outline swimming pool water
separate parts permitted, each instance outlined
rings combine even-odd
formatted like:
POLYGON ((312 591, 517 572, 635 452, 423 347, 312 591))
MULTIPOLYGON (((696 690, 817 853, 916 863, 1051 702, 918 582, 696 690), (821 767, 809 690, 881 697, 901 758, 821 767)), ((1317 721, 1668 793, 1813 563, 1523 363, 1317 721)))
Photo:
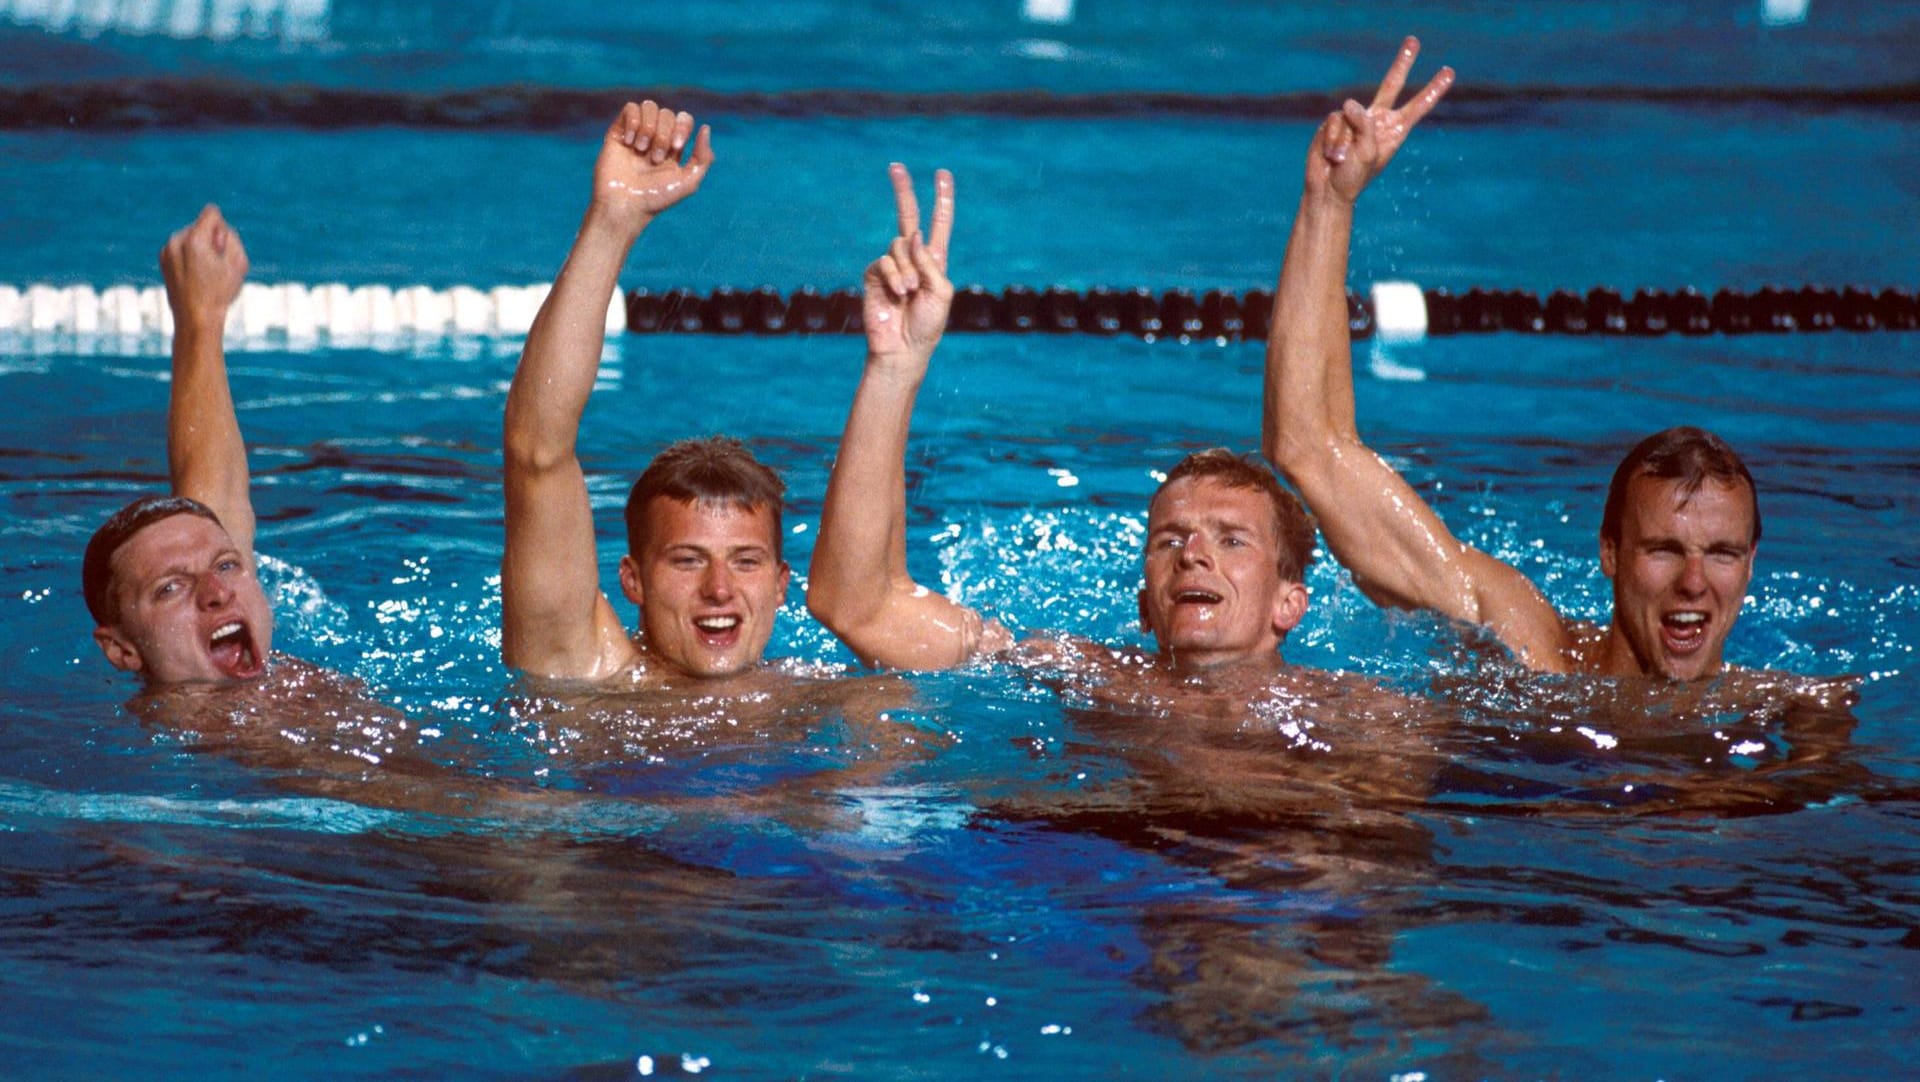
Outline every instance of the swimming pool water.
MULTIPOLYGON (((1519 564, 1569 609, 1599 616, 1608 602, 1592 554, 1605 478, 1638 433, 1686 420, 1727 436, 1759 476, 1767 521, 1752 599, 1729 654, 1751 665, 1866 677, 1845 748, 1824 764, 1786 763, 1780 717, 1611 713, 1545 685, 1488 686, 1447 629, 1377 612, 1328 564, 1289 658, 1326 669, 1359 670, 1445 705, 1454 721, 1383 760, 1383 775, 1430 773, 1427 799, 1400 801, 1325 774, 1281 734, 1246 733, 1209 750, 1266 764, 1261 812, 1134 780, 1178 777, 1157 727, 1185 718, 1118 720, 1002 669, 861 684, 913 730, 863 728, 857 705, 768 717, 747 703, 617 703, 598 720, 641 754, 560 736, 498 665, 499 417, 517 343, 435 341, 383 349, 288 350, 282 341, 238 349, 230 360, 278 604, 277 643, 363 680, 431 734, 446 790, 499 788, 528 797, 475 819, 317 791, 297 773, 144 726, 98 655, 77 597, 77 554, 106 512, 164 477, 165 358, 148 349, 0 338, 0 1047, 19 1076, 620 1078, 695 1067, 722 1077, 1900 1077, 1913 1053, 1920 832, 1913 334, 1627 339, 1434 338, 1390 358, 1421 381, 1361 377, 1356 391, 1368 436, 1465 537, 1519 564), (1775 777, 1799 799, 1739 817, 1632 816, 1624 786, 1775 777)), ((1353 276, 1459 288, 1916 283, 1910 117, 1879 110, 1561 103, 1449 120, 1450 102, 1362 204, 1353 276)), ((888 158, 954 168, 961 184, 955 277, 990 285, 1236 287, 1270 284, 1287 228, 1307 124, 1285 118, 709 117, 722 160, 696 200, 660 221, 624 276, 629 287, 849 284, 889 229, 888 158)), ((0 282, 153 282, 164 234, 216 198, 244 233, 258 280, 492 285, 549 277, 576 223, 595 132, 295 128, 0 133, 0 282)), ((913 570, 1022 627, 1136 642, 1137 547, 1153 470, 1204 446, 1252 447, 1258 424, 1259 348, 1100 339, 949 335, 917 413, 909 464, 913 570)), ((730 430, 784 472, 790 558, 801 572, 860 355, 856 339, 623 338, 612 345, 582 433, 608 584, 619 533, 616 510, 634 473, 677 436, 730 430)), ((1750 6, 1674 16, 1663 5, 1560 16, 1468 5, 1418 27, 1430 57, 1476 77, 1460 54, 1496 50, 1500 83, 1695 85, 1730 71, 1795 72, 1794 86, 1858 70, 1861 82, 1901 78, 1885 51, 1913 33, 1894 9, 1816 4, 1802 38, 1760 36, 1750 6), (1608 47, 1572 66, 1566 50, 1583 39, 1608 47)), ((603 86, 626 55, 575 10, 495 5, 484 27, 457 33, 450 7, 335 4, 333 50, 0 33, 0 49, 82 58, 23 82, 200 65, 269 83, 351 79, 415 88, 528 80, 603 86)), ((1064 86, 1133 87, 1167 80, 1203 93, 1361 81, 1409 15, 1262 13, 1235 7, 1259 33, 1202 33, 1169 47, 1186 65, 1141 42, 1142 7, 1083 5, 1086 24, 1042 33, 1015 25, 986 41, 1059 38, 1113 62, 969 47, 984 39, 964 15, 919 40, 949 43, 957 88, 1021 85, 1030 70, 1059 72, 1064 86), (1300 55, 1327 57, 1299 79, 1246 54, 1284 36, 1300 55)), ((804 43, 790 64, 723 5, 702 52, 667 50, 643 75, 713 87, 899 86, 922 50, 809 66, 862 48, 862 35, 804 43)), ((770 653, 807 662, 851 660, 805 615, 799 573, 770 653)), ((802 28, 861 10, 794 6, 802 28)))

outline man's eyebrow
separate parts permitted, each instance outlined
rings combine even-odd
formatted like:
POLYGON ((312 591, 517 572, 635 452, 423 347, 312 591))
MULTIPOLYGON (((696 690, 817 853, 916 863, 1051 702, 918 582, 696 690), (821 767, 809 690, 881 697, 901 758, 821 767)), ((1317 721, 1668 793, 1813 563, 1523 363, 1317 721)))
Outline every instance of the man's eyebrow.
POLYGON ((191 576, 193 571, 190 565, 182 560, 168 564, 145 578, 137 581, 141 588, 158 584, 170 578, 182 576, 191 576))
POLYGON ((661 550, 663 554, 688 553, 703 555, 712 555, 718 553, 732 555, 748 552, 772 553, 773 549, 768 543, 756 541, 719 548, 696 542, 675 542, 667 544, 661 550))

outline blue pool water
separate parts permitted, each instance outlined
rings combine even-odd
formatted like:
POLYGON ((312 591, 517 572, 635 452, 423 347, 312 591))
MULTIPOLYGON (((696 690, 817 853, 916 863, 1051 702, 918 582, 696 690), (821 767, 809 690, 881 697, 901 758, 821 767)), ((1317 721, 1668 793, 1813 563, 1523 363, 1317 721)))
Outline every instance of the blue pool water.
MULTIPOLYGON (((442 340, 307 352, 267 338, 231 357, 283 650, 361 678, 416 731, 429 782, 326 789, 290 767, 207 750, 124 709, 132 688, 97 656, 74 584, 83 539, 111 508, 162 483, 166 360, 159 346, 0 335, 0 627, 0 1054, 18 1077, 603 1079, 694 1068, 721 1077, 1857 1078, 1903 1076, 1917 1047, 1920 562, 1920 336, 1893 333, 1641 339, 1468 336, 1395 347, 1387 359, 1424 379, 1359 378, 1362 426, 1466 538, 1523 567, 1567 610, 1606 612, 1593 541, 1606 475, 1635 436, 1672 423, 1703 423, 1741 447, 1761 483, 1768 533, 1731 656, 1747 665, 1863 677, 1845 743, 1815 764, 1782 761, 1802 740, 1775 711, 1675 717, 1525 682, 1492 686, 1452 631, 1376 611, 1327 563, 1289 659, 1364 673, 1442 705, 1449 722, 1380 753, 1357 731, 1335 742, 1371 772, 1428 778, 1430 794, 1403 800, 1260 732, 1208 749, 1264 772, 1243 801, 1168 785, 1188 718, 1122 715, 1004 669, 820 686, 821 705, 772 713, 746 702, 656 701, 545 715, 498 664, 499 420, 517 342, 442 340), (1736 815, 1638 815, 1627 791, 1777 780, 1785 795, 1736 815), (473 819, 421 801, 448 791, 511 795, 473 819), (889 704, 896 727, 865 726, 868 701, 889 704)), ((1805 26, 1764 29, 1754 4, 1302 8, 1213 4, 1169 37, 1158 5, 1086 3, 1066 27, 971 11, 909 25, 892 6, 826 3, 602 14, 598 5, 334 4, 323 40, 181 41, 0 22, 6 90, 160 76, 427 92, 477 86, 1101 92, 1283 93, 1366 81, 1406 29, 1495 100, 1447 102, 1361 205, 1353 279, 1526 288, 1920 284, 1911 236, 1920 153, 1911 107, 1527 98, 1521 87, 1886 87, 1911 83, 1920 20, 1897 5, 1814 3, 1805 26)), ((709 119, 721 160, 697 199, 659 222, 628 265, 627 286, 844 286, 887 239, 886 160, 952 167, 961 185, 954 275, 976 282, 1244 289, 1271 284, 1311 120, 1286 116, 785 115, 745 108, 709 119)), ((210 198, 244 231, 257 280, 487 286, 550 278, 578 220, 596 127, 440 130, 276 125, 0 131, 0 283, 154 283, 160 241, 210 198)), ((1257 345, 949 335, 922 398, 909 460, 914 572, 1027 629, 1133 643, 1138 540, 1153 473, 1192 448, 1255 443, 1260 356, 1257 345)), ((688 433, 739 432, 789 481, 788 556, 802 572, 861 350, 857 340, 660 336, 617 340, 581 433, 610 585, 626 484, 660 445, 688 433)), ((805 612, 799 573, 770 653, 810 665, 852 661, 805 612)), ((375 747, 392 722, 369 715, 306 731, 322 744, 375 747)))

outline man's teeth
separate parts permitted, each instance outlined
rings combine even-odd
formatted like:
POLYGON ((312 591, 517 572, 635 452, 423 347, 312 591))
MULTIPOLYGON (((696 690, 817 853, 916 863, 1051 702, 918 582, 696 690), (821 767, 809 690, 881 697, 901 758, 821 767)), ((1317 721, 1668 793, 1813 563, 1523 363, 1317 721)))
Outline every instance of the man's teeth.
POLYGON ((210 637, 209 641, 210 645, 219 645, 222 640, 237 636, 244 632, 244 625, 236 620, 223 625, 215 630, 210 637))
POLYGON ((1705 623, 1707 619, 1706 614, 1698 612, 1678 612, 1669 614, 1664 619, 1670 623, 1684 625, 1692 625, 1705 623))
POLYGON ((1218 603, 1221 599, 1219 595, 1204 590, 1182 590, 1176 596, 1176 602, 1218 603))
POLYGON ((697 627, 709 632, 721 632, 730 630, 739 625, 740 618, 732 616, 700 617, 694 621, 697 627))

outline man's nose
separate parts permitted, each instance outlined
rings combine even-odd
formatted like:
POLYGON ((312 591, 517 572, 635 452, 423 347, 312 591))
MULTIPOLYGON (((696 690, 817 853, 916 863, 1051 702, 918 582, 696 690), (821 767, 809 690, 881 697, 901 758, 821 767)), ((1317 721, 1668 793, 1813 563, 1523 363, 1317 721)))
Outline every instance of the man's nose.
POLYGON ((731 598, 733 591, 732 582, 733 576, 731 570, 724 561, 715 561, 709 564, 707 569, 701 580, 702 597, 715 601, 725 601, 731 598))
POLYGON ((220 608, 230 603, 235 595, 233 588, 218 571, 208 571, 198 577, 196 584, 196 600, 203 609, 211 610, 220 608))
POLYGON ((1180 550, 1180 562, 1183 566, 1194 565, 1212 567, 1213 557, 1211 545, 1203 535, 1196 533, 1186 536, 1180 550))
POLYGON ((1698 554, 1691 554, 1686 558, 1678 585, 1681 591, 1688 595, 1698 595, 1706 592, 1708 588, 1708 581, 1705 571, 1705 558, 1698 554))

